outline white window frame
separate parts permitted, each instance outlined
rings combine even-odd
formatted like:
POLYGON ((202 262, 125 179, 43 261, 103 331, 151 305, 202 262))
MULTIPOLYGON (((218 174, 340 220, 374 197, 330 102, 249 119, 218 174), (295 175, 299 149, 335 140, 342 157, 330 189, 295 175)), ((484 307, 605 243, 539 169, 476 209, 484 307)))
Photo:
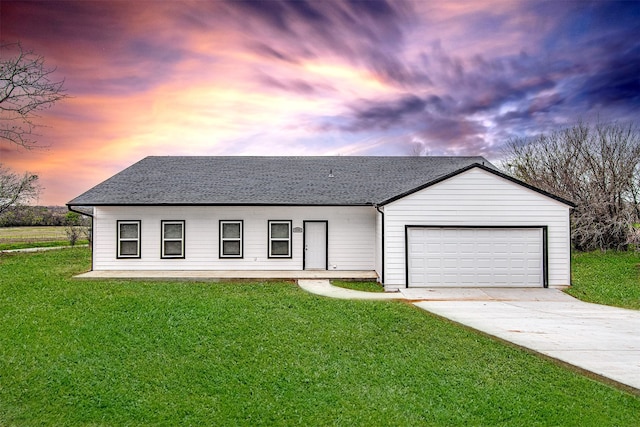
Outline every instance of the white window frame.
POLYGON ((268 220, 268 258, 292 258, 292 220, 268 220), (288 238, 272 237, 272 225, 276 224, 286 224, 288 227, 288 238), (277 241, 280 242, 284 241, 288 241, 288 250, 286 255, 272 254, 272 243, 277 241))
POLYGON ((185 220, 161 220, 161 259, 185 259, 185 220), (175 225, 177 224, 181 225, 181 238, 165 238, 165 225, 175 225), (180 242, 181 246, 181 253, 177 255, 171 254, 165 254, 165 242, 180 242))
POLYGON ((243 224, 243 220, 219 220, 219 258, 243 258, 243 233, 244 229, 243 224), (239 224, 240 230, 240 236, 231 238, 232 237, 224 237, 223 230, 225 224, 239 224), (224 242, 228 241, 235 241, 239 242, 239 254, 226 255, 223 251, 224 247, 224 242))
POLYGON ((116 222, 117 228, 117 259, 132 259, 141 258, 141 220, 119 220, 116 222), (137 238, 123 238, 121 235, 121 225, 132 225, 132 224, 137 226, 137 238), (124 242, 136 242, 136 254, 131 255, 127 254, 122 254, 121 245, 124 242))

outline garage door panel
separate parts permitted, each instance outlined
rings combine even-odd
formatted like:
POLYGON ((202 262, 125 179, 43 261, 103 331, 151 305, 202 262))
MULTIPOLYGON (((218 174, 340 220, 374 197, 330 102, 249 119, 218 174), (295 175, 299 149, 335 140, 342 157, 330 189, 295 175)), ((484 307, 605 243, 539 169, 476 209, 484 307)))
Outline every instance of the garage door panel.
POLYGON ((510 267, 513 269, 513 268, 518 269, 526 269, 527 267, 526 263, 528 262, 524 259, 520 259, 516 258, 512 260, 511 263, 510 267))
POLYGON ((477 243, 477 248, 479 253, 484 253, 482 252, 488 253, 491 249, 491 244, 487 242, 488 243, 477 243))
POLYGON ((424 268, 425 266, 425 261, 427 261, 423 258, 413 258, 411 261, 411 267, 414 268, 424 268))
POLYGON ((431 259, 427 259, 427 267, 432 268, 437 268, 441 267, 442 263, 440 258, 436 259, 430 258, 431 259))
MULTIPOLYGON (((504 269, 508 269, 509 267, 509 260, 507 257, 501 256, 499 257, 494 258, 493 263, 494 268, 504 269)), ((499 255, 503 255, 502 253, 499 255)))
POLYGON ((496 243, 492 245, 492 249, 490 249, 493 253, 500 254, 506 254, 510 253, 510 248, 508 244, 499 242, 496 242, 496 243))
POLYGON ((450 259, 442 259, 442 267, 447 268, 454 269, 452 268, 457 268, 458 264, 458 259, 454 259, 448 258, 450 259))
POLYGON ((445 254, 457 254, 458 252, 458 244, 456 243, 449 243, 445 242, 440 245, 440 250, 445 254))
POLYGON ((524 254, 528 252, 528 245, 524 244, 512 244, 510 247, 510 252, 513 254, 524 254))
POLYGON ((417 255, 424 254, 425 252, 424 244, 419 244, 415 243, 410 245, 410 250, 417 255))
POLYGON ((451 287, 462 286, 539 287, 543 286, 543 233, 541 228, 416 228, 408 227, 409 287, 451 287))
POLYGON ((501 275, 497 275, 492 278, 491 279, 492 286, 501 286, 512 285, 512 284, 515 286, 519 284, 519 281, 509 276, 501 275))
POLYGON ((474 258, 475 257, 465 257, 472 254, 462 253, 463 257, 461 257, 458 261, 458 268, 462 270, 475 270, 476 268, 476 262, 474 258))
POLYGON ((527 260, 527 267, 531 269, 537 269, 541 267, 540 262, 539 260, 533 259, 529 259, 531 260, 527 260))
POLYGON ((441 276, 440 274, 440 279, 444 282, 449 282, 454 280, 458 280, 459 276, 458 274, 442 274, 441 276))

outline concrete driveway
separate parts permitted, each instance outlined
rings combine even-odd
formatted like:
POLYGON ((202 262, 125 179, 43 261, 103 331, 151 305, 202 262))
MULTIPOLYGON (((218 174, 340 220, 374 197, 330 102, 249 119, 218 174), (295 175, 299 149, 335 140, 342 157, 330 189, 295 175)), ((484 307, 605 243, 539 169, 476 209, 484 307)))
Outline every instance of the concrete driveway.
POLYGON ((411 299, 425 299, 414 303, 420 308, 475 329, 572 365, 640 391, 640 311, 623 309, 582 302, 556 289, 496 289, 437 291, 407 289, 401 293, 411 299))
POLYGON ((635 393, 640 393, 640 311, 623 309, 582 302, 557 289, 510 289, 490 288, 476 289, 460 288, 438 289, 404 289, 394 294, 379 294, 345 290, 333 287, 328 281, 314 281, 313 286, 307 286, 299 281, 300 286, 310 292, 337 298, 366 298, 367 294, 377 299, 404 299, 427 311, 574 366, 625 386, 635 393))

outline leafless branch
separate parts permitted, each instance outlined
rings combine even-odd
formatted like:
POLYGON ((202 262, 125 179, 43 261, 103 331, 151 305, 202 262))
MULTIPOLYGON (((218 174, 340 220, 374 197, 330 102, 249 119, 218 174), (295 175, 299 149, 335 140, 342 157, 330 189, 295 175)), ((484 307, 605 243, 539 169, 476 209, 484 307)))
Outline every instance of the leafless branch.
POLYGON ((563 130, 540 135, 532 140, 514 139, 507 144, 503 168, 516 177, 535 186, 578 203, 572 214, 572 238, 574 246, 580 250, 605 249, 624 249, 634 238, 634 224, 640 221, 640 133, 635 126, 616 123, 589 125, 578 123, 572 127, 563 130))
POLYGON ((38 197, 40 188, 38 185, 38 176, 27 172, 22 175, 19 175, 4 167, 0 163, 0 214, 10 207, 21 203, 25 203, 38 197))
POLYGON ((38 127, 35 121, 38 117, 38 112, 52 107, 56 102, 68 97, 63 87, 64 80, 57 81, 53 77, 56 68, 46 68, 43 57, 23 49, 19 42, 10 44, 0 44, 0 98, 0 138, 25 148, 34 148, 36 144, 34 129, 38 127))

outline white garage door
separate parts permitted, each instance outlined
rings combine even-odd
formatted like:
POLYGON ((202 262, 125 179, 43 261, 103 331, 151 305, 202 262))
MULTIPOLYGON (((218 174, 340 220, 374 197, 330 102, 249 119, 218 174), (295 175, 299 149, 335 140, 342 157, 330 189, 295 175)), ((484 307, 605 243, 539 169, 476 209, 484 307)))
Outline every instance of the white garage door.
POLYGON ((409 227, 407 231, 408 253, 408 287, 543 287, 543 232, 541 228, 449 228, 409 227))

